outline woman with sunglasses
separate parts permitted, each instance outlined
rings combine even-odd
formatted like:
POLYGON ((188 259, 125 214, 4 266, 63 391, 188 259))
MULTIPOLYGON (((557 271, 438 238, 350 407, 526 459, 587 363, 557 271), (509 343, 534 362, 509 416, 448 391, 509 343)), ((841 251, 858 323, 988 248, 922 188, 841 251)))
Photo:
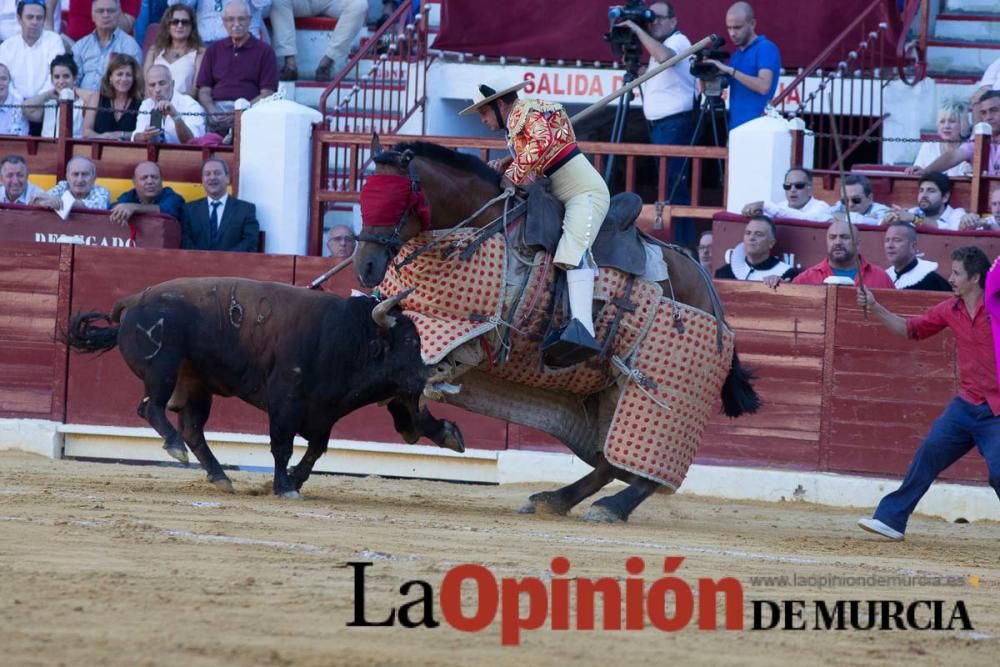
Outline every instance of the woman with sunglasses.
POLYGON ((143 70, 145 75, 153 65, 161 64, 169 68, 176 87, 176 91, 196 98, 195 76, 199 69, 205 52, 204 44, 199 34, 194 10, 186 5, 180 4, 169 7, 164 13, 160 30, 154 43, 147 52, 143 70))
POLYGON ((85 102, 92 92, 75 87, 78 74, 78 68, 72 54, 64 54, 54 58, 50 64, 50 76, 52 88, 25 101, 24 115, 31 122, 42 122, 41 136, 47 138, 59 138, 59 115, 58 101, 62 95, 73 100, 72 126, 73 138, 80 138, 82 134, 85 102))
POLYGON ((124 141, 129 140, 136 126, 138 109, 144 97, 144 86, 139 64, 133 57, 123 54, 115 54, 110 59, 105 74, 102 79, 99 92, 91 94, 84 117, 83 137, 91 138, 116 139, 124 141))

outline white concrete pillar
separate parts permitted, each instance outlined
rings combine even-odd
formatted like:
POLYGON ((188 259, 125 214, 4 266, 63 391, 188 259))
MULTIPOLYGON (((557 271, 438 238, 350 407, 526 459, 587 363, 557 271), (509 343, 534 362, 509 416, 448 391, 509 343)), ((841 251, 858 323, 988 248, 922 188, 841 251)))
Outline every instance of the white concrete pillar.
POLYGON ((740 125, 729 133, 729 157, 727 173, 727 196, 726 209, 730 212, 739 213, 746 204, 755 201, 781 201, 785 199, 781 186, 784 174, 790 166, 791 152, 791 137, 787 122, 781 118, 761 117, 740 125))
POLYGON ((241 198, 255 204, 261 229, 265 232, 265 252, 272 253, 305 255, 307 251, 311 172, 311 143, 312 125, 323 118, 318 111, 287 100, 276 100, 257 105, 242 114, 240 149, 239 191, 241 198))
MULTIPOLYGON (((922 128, 935 128, 939 103, 937 99, 937 83, 928 77, 914 86, 909 86, 900 81, 893 81, 884 89, 883 109, 892 110, 881 129, 881 137, 919 139, 922 128)), ((887 142, 882 145, 882 162, 889 165, 904 164, 912 164, 921 145, 915 142, 887 142)))

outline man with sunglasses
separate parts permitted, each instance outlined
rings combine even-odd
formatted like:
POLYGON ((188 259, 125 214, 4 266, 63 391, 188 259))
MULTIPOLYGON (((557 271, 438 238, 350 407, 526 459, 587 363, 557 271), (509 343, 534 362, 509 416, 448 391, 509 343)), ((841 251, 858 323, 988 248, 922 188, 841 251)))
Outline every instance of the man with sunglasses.
POLYGON ((872 184, 866 176, 859 174, 850 174, 843 178, 845 197, 830 209, 836 219, 847 219, 846 211, 850 211, 850 220, 856 224, 865 224, 880 225, 883 219, 892 209, 888 206, 874 201, 872 195, 872 184))
POLYGON ((786 194, 786 200, 776 204, 771 202, 759 201, 748 203, 742 210, 742 214, 747 217, 765 215, 770 218, 788 218, 822 222, 826 222, 832 219, 832 214, 829 205, 813 197, 813 179, 811 171, 801 167, 793 167, 786 172, 782 186, 786 194))

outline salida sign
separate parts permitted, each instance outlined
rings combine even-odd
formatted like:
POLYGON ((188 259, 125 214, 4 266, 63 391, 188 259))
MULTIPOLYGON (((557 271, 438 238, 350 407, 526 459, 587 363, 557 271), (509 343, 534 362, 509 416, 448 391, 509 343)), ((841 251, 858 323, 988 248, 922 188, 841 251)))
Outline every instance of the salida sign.
POLYGON ((625 563, 626 576, 592 579, 571 575, 570 559, 559 556, 550 560, 551 577, 498 578, 482 564, 463 564, 452 568, 443 576, 437 595, 430 581, 410 580, 398 587, 399 604, 375 610, 366 603, 366 571, 375 565, 371 562, 347 562, 354 574, 354 615, 347 627, 395 627, 436 629, 443 623, 463 632, 480 632, 499 622, 502 645, 519 646, 525 631, 551 630, 556 631, 644 631, 677 632, 691 627, 701 631, 730 630, 828 630, 833 631, 974 630, 964 601, 921 600, 905 603, 899 600, 753 600, 746 609, 742 584, 735 578, 700 578, 693 584, 676 575, 685 557, 664 557, 661 572, 646 573, 646 562, 640 557, 629 557, 625 563), (744 621, 745 614, 752 620, 748 628, 744 621))
POLYGON ((601 98, 619 88, 623 85, 624 80, 622 74, 604 74, 593 72, 565 70, 561 71, 542 71, 538 72, 530 70, 525 72, 523 78, 528 84, 524 89, 525 93, 529 95, 573 96, 578 97, 594 97, 601 98))
POLYGON ((34 241, 41 243, 64 243, 85 245, 107 247, 135 247, 135 243, 127 236, 104 236, 77 234, 73 235, 54 233, 34 232, 34 241))

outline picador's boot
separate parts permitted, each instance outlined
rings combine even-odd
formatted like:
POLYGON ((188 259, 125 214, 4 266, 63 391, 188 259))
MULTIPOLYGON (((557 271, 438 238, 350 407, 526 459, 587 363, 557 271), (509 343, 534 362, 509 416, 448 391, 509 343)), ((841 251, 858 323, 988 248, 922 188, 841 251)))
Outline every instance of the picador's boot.
POLYGON ((567 367, 583 362, 601 351, 601 347, 595 339, 592 315, 592 306, 594 287, 594 271, 588 268, 570 270, 566 272, 567 285, 572 319, 568 325, 561 329, 553 331, 542 344, 543 361, 551 367, 567 367))

